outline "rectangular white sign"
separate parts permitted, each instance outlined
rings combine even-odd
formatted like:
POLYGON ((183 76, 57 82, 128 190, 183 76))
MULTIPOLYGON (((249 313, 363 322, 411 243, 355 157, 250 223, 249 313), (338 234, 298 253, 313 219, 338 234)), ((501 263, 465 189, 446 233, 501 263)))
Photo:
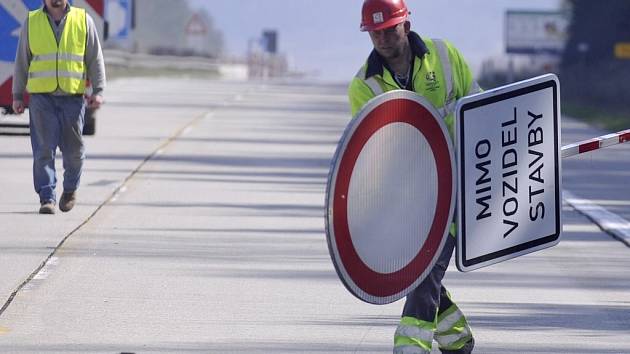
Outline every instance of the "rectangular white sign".
POLYGON ((458 179, 458 227, 457 266, 462 271, 469 271, 558 244, 561 231, 561 192, 560 121, 559 84, 556 76, 550 74, 464 98, 458 102, 456 128, 458 179))
POLYGON ((566 12, 525 11, 507 11, 506 16, 505 29, 506 53, 525 54, 538 54, 542 53, 555 54, 562 54, 568 37, 569 18, 566 12))

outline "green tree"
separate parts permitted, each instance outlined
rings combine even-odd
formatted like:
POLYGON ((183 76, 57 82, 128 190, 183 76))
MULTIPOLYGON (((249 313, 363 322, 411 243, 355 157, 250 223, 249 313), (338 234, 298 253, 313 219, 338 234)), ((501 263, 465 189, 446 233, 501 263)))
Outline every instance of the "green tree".
POLYGON ((568 41, 563 56, 561 65, 563 88, 566 97, 571 101, 578 101, 608 109, 623 109, 630 98, 630 64, 630 59, 615 58, 615 45, 622 42, 630 43, 630 0, 611 0, 603 1, 581 0, 569 0, 564 3, 571 11, 571 21, 568 41))

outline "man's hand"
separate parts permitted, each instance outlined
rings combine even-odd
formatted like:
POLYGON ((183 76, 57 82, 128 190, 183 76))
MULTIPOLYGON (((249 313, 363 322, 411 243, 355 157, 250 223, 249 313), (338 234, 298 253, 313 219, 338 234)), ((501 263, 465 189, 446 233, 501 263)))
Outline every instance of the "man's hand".
POLYGON ((103 97, 100 95, 92 95, 88 97, 88 108, 94 109, 98 109, 103 103, 103 97))
POLYGON ((24 102, 20 100, 13 100, 12 104, 12 108, 15 113, 20 114, 24 113, 25 107, 24 102))

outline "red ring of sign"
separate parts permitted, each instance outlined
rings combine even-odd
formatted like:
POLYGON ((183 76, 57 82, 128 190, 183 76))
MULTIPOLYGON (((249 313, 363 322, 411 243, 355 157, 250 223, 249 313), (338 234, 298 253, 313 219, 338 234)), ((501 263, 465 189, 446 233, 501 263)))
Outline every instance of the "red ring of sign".
POLYGON ((445 135, 436 119, 427 109, 417 102, 405 99, 395 99, 381 104, 366 116, 356 129, 348 143, 340 163, 336 180, 333 204, 334 210, 333 220, 336 243, 340 258, 348 274, 358 287, 370 295, 381 297, 391 296, 401 292, 413 284, 430 264, 439 248, 446 228, 450 224, 449 215, 453 191, 453 174, 450 154, 445 135), (361 151, 369 139, 379 130, 389 124, 397 122, 408 123, 420 131, 427 140, 433 152, 437 167, 438 192, 435 216, 426 241, 419 252, 409 264, 393 273, 381 273, 373 271, 361 259, 353 245, 348 224, 347 212, 348 192, 351 175, 361 151), (419 269, 423 270, 418 273, 414 271, 419 269))

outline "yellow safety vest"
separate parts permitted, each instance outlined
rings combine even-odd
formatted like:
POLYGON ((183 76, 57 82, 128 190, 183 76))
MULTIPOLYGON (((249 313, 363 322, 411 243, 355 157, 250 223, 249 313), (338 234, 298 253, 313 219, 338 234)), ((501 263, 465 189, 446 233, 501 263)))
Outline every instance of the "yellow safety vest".
POLYGON ((84 94, 86 84, 85 77, 86 70, 84 62, 87 38, 86 10, 80 8, 70 7, 62 35, 58 43, 46 13, 42 8, 29 12, 28 23, 28 38, 32 59, 29 70, 27 89, 30 93, 50 93, 56 91, 58 87, 65 92, 72 94, 84 94))

